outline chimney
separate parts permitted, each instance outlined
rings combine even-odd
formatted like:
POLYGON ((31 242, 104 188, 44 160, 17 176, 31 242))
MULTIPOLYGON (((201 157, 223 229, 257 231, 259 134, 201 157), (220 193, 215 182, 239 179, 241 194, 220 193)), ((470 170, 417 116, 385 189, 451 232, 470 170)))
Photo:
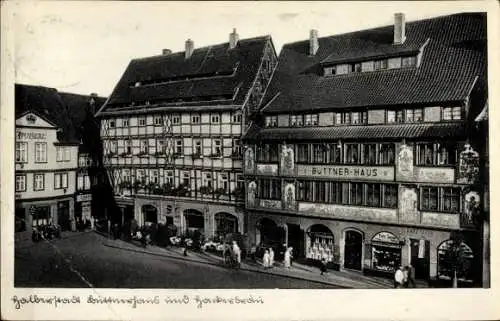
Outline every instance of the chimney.
POLYGON ((194 43, 191 39, 187 39, 185 43, 185 58, 188 59, 192 56, 194 49, 194 43))
POLYGON ((319 48, 318 35, 318 31, 313 29, 309 31, 311 32, 310 33, 309 44, 310 42, 309 51, 309 55, 314 56, 319 48))
POLYGON ((162 49, 162 55, 170 55, 172 52, 170 49, 162 49))
POLYGON ((236 28, 233 28, 233 32, 230 34, 229 39, 229 49, 231 49, 235 48, 239 40, 239 36, 237 32, 236 33, 236 28))
POLYGON ((405 32, 405 14, 403 13, 395 13, 394 16, 395 21, 394 22, 394 44, 403 44, 406 39, 405 32))
POLYGON ((96 99, 94 99, 98 97, 98 94, 96 93, 91 93, 89 96, 89 103, 90 113, 91 111, 92 115, 95 115, 97 111, 96 108, 96 99))

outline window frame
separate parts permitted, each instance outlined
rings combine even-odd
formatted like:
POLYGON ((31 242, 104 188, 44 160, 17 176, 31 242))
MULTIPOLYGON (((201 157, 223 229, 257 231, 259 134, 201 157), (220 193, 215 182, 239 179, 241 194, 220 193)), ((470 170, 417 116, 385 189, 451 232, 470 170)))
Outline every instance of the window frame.
POLYGON ((16 163, 20 163, 25 164, 23 163, 28 163, 28 142, 24 142, 20 141, 22 142, 16 142, 16 156, 15 154, 16 159, 16 163), (21 146, 24 146, 24 148, 21 148, 21 146), (19 161, 18 159, 19 157, 19 161))
POLYGON ((138 127, 145 127, 147 124, 147 119, 144 115, 143 117, 138 117, 138 127))
POLYGON ((44 191, 45 189, 45 174, 43 173, 34 173, 33 176, 33 190, 36 191, 44 191), (37 178, 40 178, 41 176, 41 187, 37 187, 37 178))
POLYGON ((26 192, 27 184, 26 178, 27 178, 26 174, 16 174, 15 181, 15 192, 26 192), (22 178, 22 189, 19 189, 18 186, 19 182, 18 179, 19 179, 22 178))
POLYGON ((154 115, 153 118, 153 126, 158 127, 159 127, 163 126, 164 122, 163 116, 161 115, 154 115), (159 123, 158 121, 159 119, 159 123))
POLYGON ((57 173, 58 172, 54 173, 54 190, 57 190, 64 189, 68 188, 68 173, 66 172, 61 172, 57 173), (66 177, 66 186, 64 186, 63 181, 63 177, 66 177), (57 184, 57 179, 59 176, 59 184, 57 184))
POLYGON ((35 153, 35 163, 46 163, 48 162, 47 151, 47 143, 45 142, 36 142, 34 143, 35 153), (39 160, 38 157, 38 152, 37 147, 39 146, 43 146, 41 155, 45 156, 44 157, 44 160, 39 160))

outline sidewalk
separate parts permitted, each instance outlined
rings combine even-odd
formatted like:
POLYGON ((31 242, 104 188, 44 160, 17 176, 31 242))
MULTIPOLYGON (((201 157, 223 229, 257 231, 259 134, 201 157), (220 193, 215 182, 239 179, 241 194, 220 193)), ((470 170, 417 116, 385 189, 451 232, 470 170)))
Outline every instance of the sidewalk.
MULTIPOLYGON (((259 273, 263 273, 294 278, 304 280, 343 287, 345 288, 370 289, 393 288, 392 280, 378 277, 367 277, 358 272, 342 271, 330 271, 324 275, 320 275, 319 269, 294 262, 292 267, 286 269, 281 262, 276 262, 273 268, 266 269, 258 262, 243 261, 241 265, 240 269, 259 273)), ((183 256, 183 248, 177 247, 171 247, 165 248, 154 246, 149 246, 145 248, 136 243, 131 243, 120 240, 115 240, 109 239, 104 241, 105 246, 126 250, 145 253, 204 264, 217 265, 223 266, 223 259, 215 254, 206 252, 200 253, 189 251, 187 256, 183 256)), ((417 284, 420 289, 428 286, 422 284, 417 284)))

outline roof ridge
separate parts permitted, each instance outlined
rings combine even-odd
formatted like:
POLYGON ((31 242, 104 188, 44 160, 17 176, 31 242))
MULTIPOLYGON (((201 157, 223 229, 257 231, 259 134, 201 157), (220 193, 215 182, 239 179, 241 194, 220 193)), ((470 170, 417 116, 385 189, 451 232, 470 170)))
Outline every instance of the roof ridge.
MULTIPOLYGON (((140 57, 134 58, 131 60, 137 61, 149 59, 153 58, 171 56, 184 54, 185 50, 183 51, 179 51, 173 52, 167 55, 159 54, 154 55, 150 56, 140 57)), ((266 35, 247 38, 238 40, 238 43, 244 42, 248 42, 258 40, 269 40, 271 37, 270 33, 266 35)), ((229 45, 229 41, 208 45, 194 49, 195 51, 200 50, 209 50, 215 47, 229 45)))
MULTIPOLYGON (((388 25, 378 26, 371 28, 346 32, 337 34, 333 34, 326 36, 322 37, 318 37, 318 40, 326 40, 335 38, 340 37, 350 36, 352 35, 359 34, 370 31, 377 31, 382 29, 389 28, 393 27, 393 23, 388 25)), ((461 13, 456 13, 426 18, 424 19, 417 19, 406 22, 407 26, 418 23, 423 23, 427 22, 431 20, 435 20, 449 18, 455 16, 467 15, 474 14, 481 14, 485 12, 459 12, 461 13)), ((282 48, 289 46, 301 44, 309 41, 308 37, 306 40, 300 40, 284 44, 282 48)))
POLYGON ((34 88, 39 88, 44 89, 53 90, 59 93, 60 92, 56 89, 58 88, 46 86, 40 85, 25 84, 21 83, 15 83, 15 86, 29 87, 34 88))

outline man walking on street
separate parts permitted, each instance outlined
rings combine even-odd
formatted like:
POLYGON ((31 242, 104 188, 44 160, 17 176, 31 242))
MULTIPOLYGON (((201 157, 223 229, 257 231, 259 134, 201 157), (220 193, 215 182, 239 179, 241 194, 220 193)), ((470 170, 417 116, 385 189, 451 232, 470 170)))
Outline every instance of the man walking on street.
POLYGON ((416 288, 415 277, 415 271, 414 267, 410 264, 408 267, 408 287, 416 288))
POLYGON ((403 288, 404 284, 404 275, 403 268, 401 265, 396 271, 394 277, 394 287, 397 288, 403 288))

